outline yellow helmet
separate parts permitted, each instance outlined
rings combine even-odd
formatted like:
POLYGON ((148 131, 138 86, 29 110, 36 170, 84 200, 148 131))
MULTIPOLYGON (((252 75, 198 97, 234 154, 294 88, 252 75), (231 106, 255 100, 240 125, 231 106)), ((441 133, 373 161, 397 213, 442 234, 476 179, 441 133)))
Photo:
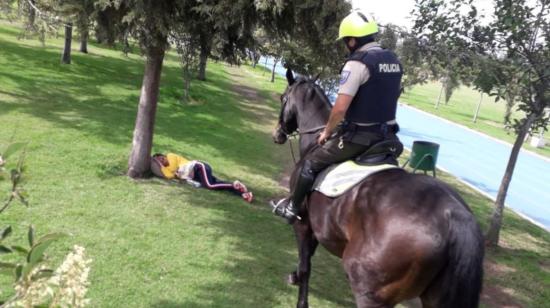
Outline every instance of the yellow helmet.
POLYGON ((339 30, 339 35, 338 40, 339 40, 345 37, 362 37, 373 34, 378 33, 378 26, 375 20, 370 16, 360 11, 356 10, 351 13, 343 19, 340 25, 339 30))

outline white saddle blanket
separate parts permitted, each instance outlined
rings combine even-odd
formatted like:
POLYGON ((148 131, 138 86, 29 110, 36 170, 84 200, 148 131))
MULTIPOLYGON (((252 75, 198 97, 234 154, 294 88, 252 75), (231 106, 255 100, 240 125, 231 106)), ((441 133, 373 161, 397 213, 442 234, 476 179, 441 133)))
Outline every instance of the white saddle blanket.
POLYGON ((329 197, 335 197, 339 196, 357 184, 370 175, 385 170, 399 168, 399 167, 390 164, 386 164, 374 166, 367 166, 359 165, 352 160, 349 160, 343 163, 332 165, 319 174, 314 184, 313 189, 320 192, 329 197))

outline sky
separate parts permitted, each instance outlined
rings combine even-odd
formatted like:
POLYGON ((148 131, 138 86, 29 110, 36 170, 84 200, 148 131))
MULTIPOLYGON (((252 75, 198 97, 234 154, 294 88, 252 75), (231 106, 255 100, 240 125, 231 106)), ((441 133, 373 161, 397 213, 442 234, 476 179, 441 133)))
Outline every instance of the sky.
MULTIPOLYGON (((410 17, 412 11, 415 5, 415 0, 350 0, 354 8, 358 8, 369 13, 380 23, 385 24, 390 23, 405 27, 409 29, 412 27, 412 21, 410 17)), ((475 5, 481 10, 490 12, 493 6, 493 0, 476 0, 475 5)))
POLYGON ((390 23, 409 28, 412 26, 412 22, 409 17, 412 10, 413 10, 415 1, 413 0, 351 0, 354 9, 358 8, 369 13, 380 23, 385 24, 390 23))

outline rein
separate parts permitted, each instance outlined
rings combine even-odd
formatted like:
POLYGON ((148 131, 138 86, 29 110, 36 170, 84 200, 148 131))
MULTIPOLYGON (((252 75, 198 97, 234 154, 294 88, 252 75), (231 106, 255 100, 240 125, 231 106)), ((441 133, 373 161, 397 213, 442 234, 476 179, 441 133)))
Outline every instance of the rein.
POLYGON ((326 125, 322 125, 303 131, 297 131, 290 134, 286 133, 283 129, 283 131, 287 136, 287 141, 288 139, 291 154, 294 164, 298 163, 297 162, 295 157, 294 150, 292 143, 292 139, 297 136, 316 133, 322 129, 323 129, 327 126, 326 125))

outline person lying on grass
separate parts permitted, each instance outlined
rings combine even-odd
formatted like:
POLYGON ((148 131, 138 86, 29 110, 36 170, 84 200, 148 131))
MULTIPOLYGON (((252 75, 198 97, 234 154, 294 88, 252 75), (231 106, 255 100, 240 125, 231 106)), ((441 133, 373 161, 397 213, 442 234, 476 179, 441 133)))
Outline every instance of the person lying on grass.
POLYGON ((237 180, 232 183, 220 180, 213 176, 211 167, 207 162, 196 160, 189 160, 181 156, 171 153, 165 154, 155 153, 151 159, 151 170, 156 176, 167 179, 177 179, 184 180, 188 183, 196 187, 202 187, 213 190, 226 190, 241 197, 246 201, 250 203, 253 199, 253 193, 249 192, 244 184, 237 180))

